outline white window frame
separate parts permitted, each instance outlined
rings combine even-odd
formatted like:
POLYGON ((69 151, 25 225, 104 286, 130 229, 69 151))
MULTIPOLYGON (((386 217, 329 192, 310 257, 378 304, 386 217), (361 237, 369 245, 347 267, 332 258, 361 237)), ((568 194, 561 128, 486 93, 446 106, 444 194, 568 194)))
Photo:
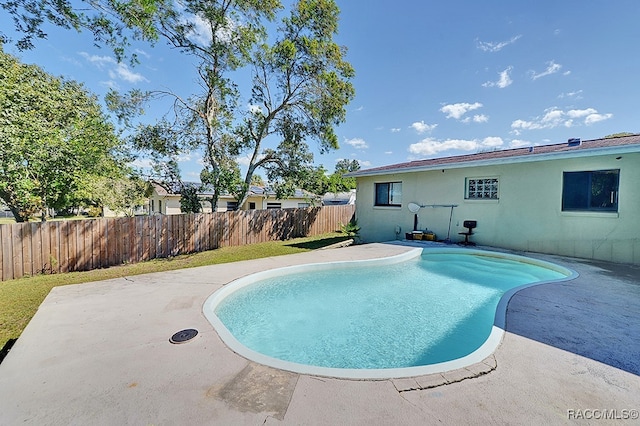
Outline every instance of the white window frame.
POLYGON ((487 177, 468 177, 465 181, 465 200, 499 200, 499 189, 500 185, 498 176, 491 176, 487 177))

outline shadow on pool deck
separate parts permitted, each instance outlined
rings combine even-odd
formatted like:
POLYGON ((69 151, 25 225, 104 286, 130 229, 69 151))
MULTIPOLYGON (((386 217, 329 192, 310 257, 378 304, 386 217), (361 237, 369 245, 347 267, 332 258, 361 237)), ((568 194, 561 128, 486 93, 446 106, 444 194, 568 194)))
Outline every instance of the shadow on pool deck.
POLYGON ((531 287, 516 293, 509 303, 507 313, 507 331, 598 361, 640 376, 640 267, 558 257, 557 262, 580 271, 580 276, 574 280, 531 287))

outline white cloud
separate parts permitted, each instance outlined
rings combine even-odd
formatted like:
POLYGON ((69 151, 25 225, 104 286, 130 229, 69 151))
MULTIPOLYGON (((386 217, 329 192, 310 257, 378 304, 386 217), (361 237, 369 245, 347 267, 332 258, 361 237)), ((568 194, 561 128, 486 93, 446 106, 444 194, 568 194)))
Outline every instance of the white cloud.
POLYGON ((152 160, 147 158, 138 158, 131 163, 131 165, 135 167, 148 169, 152 168, 152 160))
POLYGON ((139 55, 143 56, 148 59, 152 56, 151 55, 145 51, 137 48, 133 51, 138 55, 139 55))
POLYGON ((574 118, 578 118, 583 117, 597 113, 597 112, 598 111, 593 108, 586 108, 588 109, 580 110, 570 110, 566 113, 569 117, 574 118))
POLYGON ((188 16, 184 16, 182 20, 182 24, 192 26, 186 35, 188 39, 203 46, 210 44, 212 40, 212 33, 211 28, 204 19, 197 15, 192 15, 188 16))
POLYGON ((89 62, 101 68, 105 64, 114 64, 118 62, 115 59, 115 58, 108 56, 90 55, 86 52, 79 52, 79 55, 89 62))
POLYGON ((249 104, 247 107, 249 112, 252 114, 258 114, 263 112, 262 108, 260 105, 254 104, 249 104))
POLYGON ((507 87, 513 83, 513 81, 509 74, 514 67, 510 66, 506 68, 506 69, 499 73, 499 79, 494 82, 488 81, 482 84, 483 87, 494 87, 503 88, 507 87))
POLYGON ((389 155, 393 154, 393 151, 385 151, 384 153, 385 155, 389 155))
POLYGON ((465 117, 464 119, 460 120, 461 122, 466 124, 472 122, 472 121, 476 123, 483 123, 488 122, 489 117, 483 114, 476 114, 472 117, 465 117))
POLYGON ((472 139, 474 140, 449 139, 441 141, 431 138, 427 138, 417 143, 410 145, 408 149, 409 152, 416 155, 429 156, 435 155, 445 151, 455 150, 464 151, 476 151, 489 148, 496 148, 501 147, 504 143, 500 137, 488 137, 482 140, 472 139))
POLYGON ((478 102, 477 102, 472 104, 468 103, 459 103, 446 105, 441 108, 440 111, 446 114, 446 118, 450 118, 459 119, 468 112, 482 107, 484 105, 478 102))
POLYGON ((244 156, 240 156, 236 157, 236 161, 237 161, 239 165, 244 166, 249 166, 251 160, 250 156, 246 155, 242 155, 244 156))
POLYGON ((534 145, 530 142, 525 140, 517 139, 512 139, 508 146, 511 148, 519 148, 527 146, 532 146, 534 145))
POLYGON ((517 35, 506 41, 498 42, 484 42, 477 40, 476 41, 477 48, 483 51, 488 52, 495 52, 499 51, 505 47, 516 42, 516 41, 522 37, 522 35, 517 35))
POLYGON ((399 128, 392 128, 389 130, 393 133, 396 133, 401 131, 401 129, 399 128))
POLYGON ((498 137, 486 137, 481 143, 482 146, 487 147, 500 147, 504 145, 502 138, 498 137))
POLYGON ((420 155, 428 156, 437 154, 443 151, 454 150, 459 150, 470 151, 476 149, 477 145, 476 141, 461 140, 451 139, 443 141, 439 141, 432 138, 428 138, 410 145, 408 149, 410 153, 420 155))
POLYGON ((366 141, 360 138, 346 139, 345 137, 345 143, 357 149, 364 149, 368 148, 366 141))
POLYGON ((430 132, 437 127, 437 124, 431 124, 433 125, 425 124, 424 121, 419 121, 421 122, 416 122, 412 123, 410 127, 417 131, 417 132, 421 134, 426 132, 430 132))
POLYGON ((562 93, 557 97, 561 99, 567 97, 567 98, 582 99, 581 93, 582 95, 583 91, 584 90, 578 90, 576 91, 564 93, 562 93))
MULTIPOLYGON (((213 35, 209 21, 201 16, 187 13, 183 13, 181 24, 190 27, 186 34, 187 38, 193 42, 201 46, 206 46, 210 45, 213 39, 213 35)), ((221 42, 229 44, 234 43, 234 39, 238 37, 241 27, 238 22, 226 16, 226 24, 218 28, 216 34, 216 38, 221 42)))
POLYGON ((595 113, 587 116, 584 121, 585 125, 589 125, 612 118, 613 114, 609 113, 605 114, 599 114, 595 113))
POLYGON ((552 129, 561 126, 570 128, 581 124, 590 125, 600 121, 606 120, 614 116, 611 113, 599 114, 597 110, 593 108, 588 108, 580 110, 575 109, 564 111, 555 107, 546 109, 543 115, 535 118, 531 121, 518 119, 511 123, 512 132, 518 135, 524 130, 552 129))
POLYGON ((488 122, 489 118, 489 117, 483 114, 477 114, 473 116, 473 121, 477 123, 483 123, 488 122))
POLYGON ((122 63, 118 63, 115 68, 109 71, 109 74, 112 79, 120 79, 134 84, 140 82, 148 82, 148 80, 141 74, 132 71, 127 65, 122 63))
POLYGON ((359 163, 362 168, 370 167, 371 166, 371 162, 370 161, 362 160, 358 160, 359 163))
MULTIPOLYGON (((556 63, 553 60, 547 63, 548 65, 544 72, 537 73, 534 71, 530 71, 531 77, 533 80, 559 72, 562 67, 562 65, 556 63)), ((566 72, 565 75, 567 75, 566 72)))
POLYGON ((87 61, 99 68, 101 70, 106 69, 110 78, 123 80, 130 83, 147 82, 148 80, 141 74, 134 72, 124 63, 118 63, 115 58, 108 56, 90 55, 85 52, 79 52, 79 55, 83 57, 87 61))

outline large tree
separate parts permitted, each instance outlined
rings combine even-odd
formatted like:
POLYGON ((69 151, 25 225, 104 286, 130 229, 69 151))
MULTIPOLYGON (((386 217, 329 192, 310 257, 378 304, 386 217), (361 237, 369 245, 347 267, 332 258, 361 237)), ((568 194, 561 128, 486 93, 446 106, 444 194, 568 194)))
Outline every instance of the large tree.
POLYGON ((137 209, 145 204, 151 194, 149 183, 142 179, 141 177, 134 174, 114 176, 96 176, 86 181, 77 193, 78 200, 76 204, 80 206, 85 207, 99 215, 103 214, 105 207, 119 215, 130 216, 135 215, 137 209))
POLYGON ((184 95, 168 90, 146 92, 134 91, 123 95, 112 91, 107 95, 107 105, 125 123, 142 110, 143 103, 169 97, 173 102, 172 114, 154 123, 139 125, 132 138, 133 144, 136 149, 150 156, 153 161, 154 178, 165 181, 180 181, 177 158, 182 153, 194 150, 202 151, 204 167, 200 180, 214 189, 209 201, 215 207, 220 194, 234 191, 240 180, 240 171, 235 157, 237 144, 231 132, 239 97, 237 87, 230 77, 231 73, 247 64, 256 45, 266 37, 265 23, 274 19, 278 10, 282 7, 279 0, 216 0, 204 2, 197 0, 184 0, 175 7, 167 7, 157 14, 155 23, 158 34, 172 46, 195 63, 195 70, 201 91, 191 95, 184 95))
POLYGON ((89 94, 81 84, 52 76, 37 66, 21 64, 16 58, 5 53, 0 44, 0 197, 10 209, 18 222, 26 221, 35 214, 41 214, 43 219, 48 209, 65 209, 75 197, 74 193, 86 182, 98 176, 119 177, 125 172, 123 144, 103 113, 95 96, 89 94))
POLYGON ((289 17, 284 18, 278 32, 278 38, 272 46, 262 45, 254 55, 252 63, 254 71, 251 106, 243 122, 235 131, 239 142, 238 152, 247 152, 250 159, 244 180, 236 191, 239 206, 243 204, 248 195, 248 187, 253 175, 258 168, 264 168, 271 183, 279 196, 287 195, 303 184, 314 160, 307 140, 316 140, 321 152, 338 148, 338 139, 333 128, 345 120, 346 106, 355 95, 351 80, 355 72, 350 64, 343 59, 345 49, 336 44, 332 37, 338 32, 339 9, 333 0, 300 0, 293 6, 289 17), (269 139, 275 141, 275 146, 268 146, 269 139))
POLYGON ((196 60, 201 92, 187 96, 168 91, 145 93, 135 92, 123 95, 112 92, 108 95, 108 105, 123 119, 140 110, 140 102, 166 95, 173 99, 173 115, 150 125, 139 126, 133 139, 137 148, 151 155, 159 171, 177 171, 176 160, 181 151, 198 150, 203 153, 203 169, 200 176, 202 182, 214 190, 210 203, 214 206, 222 193, 234 193, 241 207, 247 197, 250 184, 257 169, 262 168, 280 196, 284 196, 302 183, 314 160, 307 141, 316 140, 322 151, 338 148, 334 127, 345 119, 345 107, 355 94, 350 80, 354 73, 349 63, 344 60, 344 49, 334 42, 333 37, 337 32, 339 10, 333 0, 299 0, 283 20, 276 33, 269 34, 273 44, 267 44, 268 36, 265 25, 275 17, 281 6, 278 0, 218 0, 205 3, 193 0, 184 0, 181 8, 169 11, 158 18, 158 33, 186 55, 196 60), (247 66, 252 70, 253 81, 251 86, 236 85, 234 71, 247 66), (246 173, 241 179, 238 158, 244 154, 249 160, 246 173), (249 100, 249 110, 239 108, 239 99, 249 100), (207 31, 196 34, 196 29, 207 31))
POLYGON ((322 165, 306 173, 302 188, 318 195, 325 195, 327 192, 332 193, 345 192, 356 188, 356 182, 354 177, 346 177, 343 175, 349 172, 360 170, 360 163, 356 160, 352 160, 342 159, 336 163, 335 170, 331 175, 322 165))

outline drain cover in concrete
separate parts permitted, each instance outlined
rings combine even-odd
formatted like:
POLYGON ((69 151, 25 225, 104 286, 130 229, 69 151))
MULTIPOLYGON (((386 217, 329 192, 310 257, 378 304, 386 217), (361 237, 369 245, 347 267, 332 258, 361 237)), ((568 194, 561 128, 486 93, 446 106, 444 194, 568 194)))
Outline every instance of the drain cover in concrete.
POLYGON ((178 332, 173 335, 169 340, 171 343, 177 344, 186 342, 194 338, 198 333, 198 331, 194 329, 186 329, 178 332))

